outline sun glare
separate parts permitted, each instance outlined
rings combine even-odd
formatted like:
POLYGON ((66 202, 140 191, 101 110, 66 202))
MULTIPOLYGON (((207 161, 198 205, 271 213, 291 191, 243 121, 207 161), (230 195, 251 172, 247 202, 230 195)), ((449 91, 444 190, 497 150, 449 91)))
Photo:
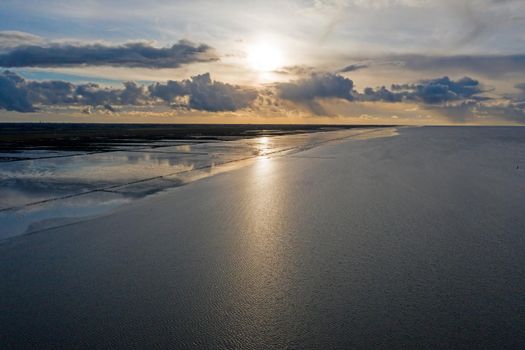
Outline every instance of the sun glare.
POLYGON ((249 46, 247 59, 252 69, 263 72, 273 71, 283 66, 283 58, 282 54, 278 49, 267 44, 257 44, 250 47, 249 46))

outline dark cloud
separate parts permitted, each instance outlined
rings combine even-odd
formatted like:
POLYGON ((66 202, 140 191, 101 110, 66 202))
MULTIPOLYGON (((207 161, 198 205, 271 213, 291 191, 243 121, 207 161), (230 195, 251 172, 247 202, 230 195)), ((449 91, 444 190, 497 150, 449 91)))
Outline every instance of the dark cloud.
MULTIPOLYGON (((422 104, 422 108, 434 111, 455 122, 479 121, 484 119, 489 120, 503 120, 524 123, 525 119, 525 103, 516 98, 496 102, 486 103, 487 98, 478 96, 484 92, 479 81, 466 77, 456 80, 446 77, 435 79, 423 80, 415 84, 393 84, 390 91, 385 86, 377 89, 365 88, 362 94, 354 93, 355 99, 361 101, 404 102, 414 102, 422 104)), ((525 87, 520 85, 515 86, 520 89, 525 87)))
POLYGON ((152 96, 163 100, 169 103, 173 102, 177 97, 188 96, 189 100, 188 108, 209 111, 233 111, 247 107, 256 99, 257 94, 254 90, 220 82, 212 81, 209 72, 205 74, 196 76, 188 80, 180 81, 169 81, 165 84, 157 83, 149 87, 149 91, 152 96))
POLYGON ((10 72, 3 72, 0 76, 0 108, 12 111, 27 112, 31 112, 35 110, 28 98, 27 92, 23 85, 25 81, 15 74, 10 72))
POLYGON ((365 88, 363 93, 358 96, 358 100, 371 101, 397 102, 402 102, 405 95, 402 93, 396 93, 389 90, 384 86, 375 90, 369 87, 365 88))
POLYGON ((441 78, 429 80, 424 80, 417 84, 408 86, 408 89, 412 91, 406 95, 407 99, 421 100, 422 102, 430 104, 441 103, 449 101, 469 99, 478 94, 483 93, 479 81, 473 79, 468 77, 465 77, 455 81, 446 76, 441 78))
POLYGON ((171 81, 171 80, 164 84, 160 83, 156 83, 148 87, 149 91, 152 97, 161 99, 166 102, 170 103, 177 97, 187 95, 189 94, 189 90, 187 89, 187 85, 185 82, 171 81))
POLYGON ((91 83, 83 84, 76 87, 75 94, 76 100, 75 100, 78 104, 94 106, 94 107, 115 104, 119 102, 119 96, 123 91, 121 89, 117 89, 103 88, 97 84, 91 83))
POLYGON ((181 41, 169 48, 157 48, 145 43, 131 43, 119 46, 91 45, 78 46, 74 45, 62 45, 40 46, 36 45, 20 46, 0 55, 0 67, 43 67, 76 66, 80 65, 134 67, 153 68, 175 68, 185 64, 196 62, 206 62, 219 60, 211 47, 203 44, 197 45, 188 41, 181 41))
POLYGON ((310 110, 313 113, 317 115, 331 115, 320 103, 319 99, 326 98, 338 98, 350 101, 354 100, 353 91, 353 81, 340 75, 329 73, 312 73, 309 77, 291 82, 287 83, 280 83, 276 84, 277 94, 280 98, 298 103, 310 110))
POLYGON ((347 78, 335 74, 327 73, 313 73, 310 77, 292 82, 288 83, 281 83, 277 84, 278 94, 281 98, 297 102, 303 102, 316 99, 317 98, 339 98, 349 100, 353 100, 353 81, 347 78))
POLYGON ((351 101, 389 102, 389 103, 406 102, 412 102, 430 105, 444 105, 452 102, 469 101, 467 100, 481 101, 485 99, 478 95, 484 92, 479 81, 466 77, 456 80, 445 77, 435 79, 423 80, 415 84, 393 84, 391 88, 381 87, 376 89, 369 87, 365 88, 362 93, 355 92, 352 80, 335 74, 325 73, 312 74, 309 78, 297 80, 293 82, 277 84, 278 97, 299 103, 307 107, 316 114, 325 114, 318 100, 322 98, 339 98, 351 101))
POLYGON ((340 73, 344 73, 351 72, 366 68, 369 66, 365 64, 351 64, 353 65, 349 65, 339 70, 340 73))
POLYGON ((386 87, 382 87, 376 90, 372 88, 366 88, 363 93, 358 96, 359 100, 372 101, 398 102, 405 101, 410 101, 421 102, 427 104, 439 104, 454 101, 473 99, 481 100, 483 98, 477 95, 484 92, 479 81, 466 77, 460 79, 455 81, 446 76, 438 79, 423 80, 416 84, 393 84, 390 91, 386 87))
MULTIPOLYGON (((423 81, 417 84, 393 85, 391 89, 399 91, 400 94, 406 94, 405 98, 426 103, 425 108, 433 110, 438 112, 452 121, 459 122, 490 120, 497 120, 525 123, 525 102, 520 99, 520 95, 493 100, 487 103, 488 98, 478 96, 483 90, 480 83, 476 80, 467 77, 454 81, 450 80, 447 76, 443 78, 423 81)), ((517 88, 525 88, 518 83, 517 88)))
POLYGON ((102 107, 110 111, 115 111, 116 106, 131 105, 155 104, 161 101, 172 104, 177 97, 189 97, 185 108, 208 111, 235 111, 250 106, 257 97, 257 93, 254 90, 224 83, 212 81, 209 74, 199 75, 183 81, 170 81, 165 84, 155 83, 146 88, 133 82, 124 82, 122 88, 108 88, 92 83, 77 85, 62 81, 27 81, 14 73, 6 71, 0 75, 0 108, 24 112, 30 112, 35 110, 34 105, 73 105, 97 107, 102 107))
POLYGON ((210 111, 233 111, 247 107, 256 99, 257 93, 250 89, 244 89, 233 85, 212 81, 208 73, 191 78, 191 81, 185 81, 188 87, 190 92, 189 106, 194 109, 210 111))
POLYGON ((145 87, 141 86, 134 82, 124 82, 124 89, 120 91, 119 96, 119 103, 123 105, 141 105, 146 103, 148 98, 146 94, 147 90, 145 87))
POLYGON ((50 81, 38 82, 34 81, 28 82, 24 82, 24 88, 27 92, 30 102, 37 104, 49 104, 53 105, 60 104, 68 104, 76 102, 75 90, 75 86, 70 83, 62 81, 50 81))

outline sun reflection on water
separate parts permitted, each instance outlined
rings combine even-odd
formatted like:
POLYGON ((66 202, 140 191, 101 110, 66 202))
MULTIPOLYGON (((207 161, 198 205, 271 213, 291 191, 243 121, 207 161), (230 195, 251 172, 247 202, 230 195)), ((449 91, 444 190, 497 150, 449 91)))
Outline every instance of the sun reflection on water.
POLYGON ((259 156, 263 156, 267 154, 268 154, 271 149, 270 137, 265 136, 257 139, 257 141, 255 144, 256 149, 259 156))
MULTIPOLYGON (((284 197, 287 193, 282 189, 276 159, 266 156, 259 156, 250 168, 250 174, 241 185, 242 191, 243 211, 239 215, 240 223, 238 232, 235 236, 236 250, 233 254, 235 262, 233 278, 229 285, 236 291, 235 295, 244 295, 244 300, 234 302, 240 313, 249 313, 253 322, 249 324, 236 324, 231 327, 241 333, 250 333, 258 329, 268 328, 274 325, 277 316, 276 307, 273 303, 268 303, 269 300, 277 301, 282 291, 285 261, 283 239, 286 235, 286 230, 283 226, 286 222, 284 217, 286 212, 284 197)), ((257 143, 262 147, 269 142, 267 137, 257 143)))

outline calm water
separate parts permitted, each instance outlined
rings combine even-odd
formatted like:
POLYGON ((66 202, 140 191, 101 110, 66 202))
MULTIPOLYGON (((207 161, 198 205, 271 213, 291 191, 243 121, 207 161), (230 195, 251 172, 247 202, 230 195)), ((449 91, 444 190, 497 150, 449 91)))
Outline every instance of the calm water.
POLYGON ((4 241, 0 246, 0 340, 5 348, 139 348, 346 349, 525 348, 525 326, 525 128, 414 128, 399 130, 400 136, 362 140, 349 139, 276 158, 259 158, 246 167, 211 177, 130 204, 107 216, 4 241))

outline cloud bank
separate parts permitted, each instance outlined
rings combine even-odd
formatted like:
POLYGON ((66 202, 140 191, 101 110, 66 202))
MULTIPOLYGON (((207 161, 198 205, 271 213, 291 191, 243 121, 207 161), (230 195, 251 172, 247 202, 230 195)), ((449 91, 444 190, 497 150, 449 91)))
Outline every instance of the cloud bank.
POLYGON ((131 43, 115 46, 97 44, 87 45, 53 44, 48 46, 40 45, 28 45, 18 46, 0 55, 0 67, 10 68, 19 67, 55 67, 88 65, 93 66, 111 66, 141 68, 176 68, 189 63, 218 61, 218 58, 210 46, 203 44, 198 45, 188 41, 182 40, 172 46, 164 48, 157 48, 143 42, 131 43))
MULTIPOLYGON (((525 99, 521 94, 509 99, 496 99, 483 96, 486 91, 478 80, 468 77, 453 80, 446 76, 434 79, 424 79, 416 83, 406 84, 393 84, 389 89, 384 86, 377 88, 366 87, 361 93, 354 89, 354 84, 352 80, 332 73, 324 73, 320 74, 312 74, 309 78, 301 79, 288 83, 281 83, 276 85, 279 98, 301 104, 317 115, 331 115, 320 103, 322 99, 335 98, 351 102, 410 103, 420 105, 422 110, 429 110, 436 111, 452 121, 462 122, 476 118, 493 118, 521 122, 525 122, 525 99)), ((525 85, 519 83, 516 88, 525 90, 525 85)))
POLYGON ((161 99, 166 102, 171 103, 179 97, 185 96, 189 96, 189 101, 188 106, 193 109, 211 111, 233 111, 247 107, 256 99, 257 94, 254 90, 220 82, 212 81, 209 73, 195 76, 188 80, 184 80, 180 82, 174 81, 169 81, 165 84, 157 83, 149 87, 150 96, 161 99))
POLYGON ((11 71, 4 71, 0 76, 0 108, 21 112, 31 112, 36 111, 34 105, 66 105, 103 106, 109 110, 114 110, 114 105, 136 105, 155 104, 160 101, 175 107, 213 112, 226 111, 234 111, 248 107, 256 98, 257 94, 254 90, 220 82, 212 81, 209 73, 199 75, 183 81, 169 81, 164 84, 156 83, 147 87, 141 86, 134 82, 124 82, 122 88, 106 88, 94 83, 76 85, 68 82, 60 81, 28 81, 11 71))
MULTIPOLYGON (((477 80, 467 77, 455 80, 445 77, 424 80, 408 84, 394 84, 389 88, 383 87, 375 88, 367 87, 361 92, 357 91, 351 79, 332 73, 315 73, 306 78, 300 79, 286 83, 277 83, 270 89, 261 90, 229 84, 212 80, 209 73, 194 76, 189 79, 150 84, 146 86, 131 82, 125 82, 121 88, 109 88, 92 83, 78 84, 62 81, 29 81, 10 71, 4 71, 0 76, 0 108, 21 112, 33 112, 47 106, 88 106, 86 112, 96 108, 118 113, 121 106, 167 106, 176 109, 212 112, 233 112, 251 109, 261 112, 260 101, 265 101, 267 106, 274 108, 281 108, 281 102, 288 101, 294 105, 304 107, 315 115, 324 116, 340 115, 333 112, 330 106, 338 104, 342 101, 347 104, 347 110, 351 112, 353 104, 364 103, 386 103, 418 105, 420 111, 433 111, 455 122, 471 121, 477 118, 495 119, 525 123, 525 98, 523 93, 497 98, 484 97, 484 86, 477 80)), ((523 84, 517 84, 517 89, 524 89, 523 84)))
POLYGON ((415 84, 393 84, 390 90, 383 86, 377 89, 369 87, 365 88, 362 94, 354 90, 354 84, 352 80, 333 73, 315 73, 308 78, 286 83, 278 83, 277 87, 280 98, 298 102, 313 100, 317 98, 340 98, 345 100, 394 102, 409 101, 421 102, 427 104, 434 104, 469 99, 483 99, 477 95, 484 92, 479 81, 466 77, 456 80, 452 80, 447 76, 435 79, 422 80, 415 84))
POLYGON ((468 99, 481 99, 477 95, 483 92, 480 85, 479 81, 473 79, 469 77, 464 77, 455 81, 446 76, 438 79, 423 80, 416 84, 392 84, 392 90, 401 91, 398 95, 407 100, 420 101, 429 104, 436 104, 453 101, 468 99))

